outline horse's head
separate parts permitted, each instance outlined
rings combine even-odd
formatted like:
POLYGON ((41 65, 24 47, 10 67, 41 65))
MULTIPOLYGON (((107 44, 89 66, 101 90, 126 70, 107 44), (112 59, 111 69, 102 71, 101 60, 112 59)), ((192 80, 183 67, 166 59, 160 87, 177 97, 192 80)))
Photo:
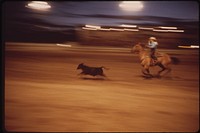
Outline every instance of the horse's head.
POLYGON ((134 45, 132 49, 131 50, 132 53, 138 53, 142 51, 143 49, 144 51, 144 49, 141 44, 142 43, 137 43, 139 44, 134 45))

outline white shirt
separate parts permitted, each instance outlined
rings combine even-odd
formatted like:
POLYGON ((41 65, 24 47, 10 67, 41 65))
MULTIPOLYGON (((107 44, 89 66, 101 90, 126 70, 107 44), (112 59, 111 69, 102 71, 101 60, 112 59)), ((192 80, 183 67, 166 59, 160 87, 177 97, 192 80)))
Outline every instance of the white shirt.
POLYGON ((158 44, 157 42, 153 41, 152 41, 148 43, 148 47, 151 48, 156 48, 158 44))

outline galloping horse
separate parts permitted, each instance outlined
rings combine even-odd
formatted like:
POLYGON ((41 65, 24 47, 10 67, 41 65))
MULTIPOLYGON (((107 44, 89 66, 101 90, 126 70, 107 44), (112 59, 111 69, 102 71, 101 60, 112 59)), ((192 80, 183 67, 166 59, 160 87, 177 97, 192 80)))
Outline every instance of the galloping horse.
POLYGON ((175 57, 171 57, 167 54, 163 53, 160 53, 156 52, 155 54, 157 57, 157 63, 155 64, 152 63, 153 60, 152 59, 150 56, 149 52, 145 50, 143 46, 139 43, 135 45, 134 45, 131 51, 133 53, 137 53, 139 54, 140 62, 141 60, 142 69, 142 73, 147 76, 151 76, 152 77, 152 75, 150 73, 149 69, 150 67, 158 65, 158 66, 162 68, 158 73, 158 76, 160 76, 162 72, 166 70, 167 72, 165 74, 169 73, 171 70, 170 66, 168 65, 173 64, 178 64, 180 60, 175 57))

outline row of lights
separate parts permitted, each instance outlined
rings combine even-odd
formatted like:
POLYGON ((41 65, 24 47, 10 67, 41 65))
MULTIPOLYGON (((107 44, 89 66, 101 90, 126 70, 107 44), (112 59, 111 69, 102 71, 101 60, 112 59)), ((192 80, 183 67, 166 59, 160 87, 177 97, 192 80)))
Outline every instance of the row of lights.
POLYGON ((178 32, 180 33, 185 31, 183 30, 178 30, 177 27, 168 27, 160 26, 157 28, 142 27, 138 27, 137 29, 137 25, 127 25, 123 24, 119 26, 124 28, 103 28, 100 26, 90 25, 86 25, 83 27, 81 28, 84 30, 94 30, 109 31, 129 31, 138 32, 140 30, 148 30, 156 32, 178 32))

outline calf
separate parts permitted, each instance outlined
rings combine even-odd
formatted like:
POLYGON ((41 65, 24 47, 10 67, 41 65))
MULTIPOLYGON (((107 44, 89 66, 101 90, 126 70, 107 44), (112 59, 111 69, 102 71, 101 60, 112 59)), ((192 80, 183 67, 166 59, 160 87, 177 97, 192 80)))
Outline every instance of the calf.
POLYGON ((103 67, 91 67, 87 66, 82 63, 78 65, 77 69, 82 69, 82 72, 78 75, 82 74, 86 75, 90 75, 94 76, 98 75, 106 77, 104 73, 103 72, 103 68, 108 69, 102 66, 103 67))

